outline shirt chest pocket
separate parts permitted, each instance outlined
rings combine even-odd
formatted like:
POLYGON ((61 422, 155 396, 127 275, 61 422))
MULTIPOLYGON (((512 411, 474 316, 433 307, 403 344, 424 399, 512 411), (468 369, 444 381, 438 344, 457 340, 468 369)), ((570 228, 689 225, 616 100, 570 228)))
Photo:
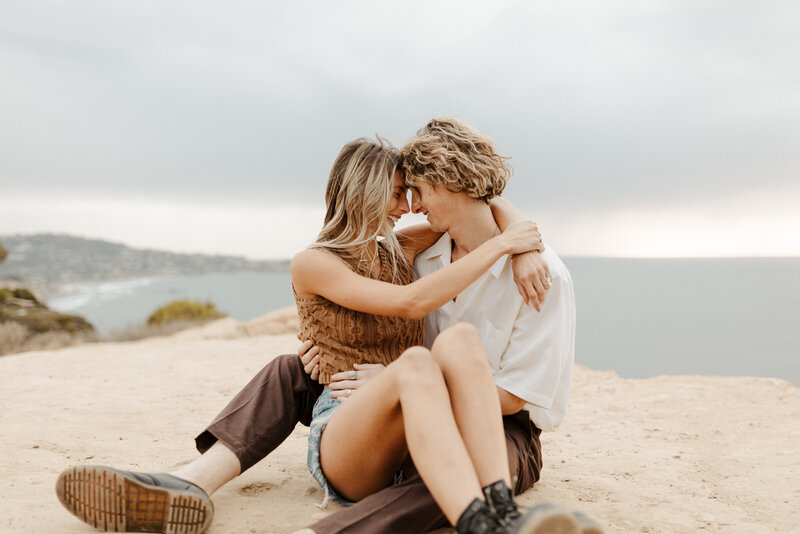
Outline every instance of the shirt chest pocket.
POLYGON ((500 361, 502 356, 506 349, 510 335, 508 333, 495 327, 488 319, 484 318, 480 324, 479 335, 483 343, 488 359, 490 367, 493 372, 501 368, 500 361))

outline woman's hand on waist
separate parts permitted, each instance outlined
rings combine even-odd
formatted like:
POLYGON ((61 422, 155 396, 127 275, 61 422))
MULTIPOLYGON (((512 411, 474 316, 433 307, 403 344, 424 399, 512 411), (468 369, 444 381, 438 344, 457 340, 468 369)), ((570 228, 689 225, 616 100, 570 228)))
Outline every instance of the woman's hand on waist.
POLYGON ((332 375, 329 386, 331 390, 330 396, 337 399, 342 402, 352 395, 356 391, 385 369, 384 364, 362 364, 356 363, 353 370, 341 372, 332 375))

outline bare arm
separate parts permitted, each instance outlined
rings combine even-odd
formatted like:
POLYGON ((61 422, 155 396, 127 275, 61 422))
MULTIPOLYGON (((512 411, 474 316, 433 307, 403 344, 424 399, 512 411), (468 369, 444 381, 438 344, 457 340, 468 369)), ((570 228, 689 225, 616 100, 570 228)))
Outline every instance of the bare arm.
POLYGON ((526 401, 502 388, 500 386, 496 386, 501 406, 502 415, 510 415, 518 412, 524 408, 526 401))
MULTIPOLYGON (((506 228, 513 223, 526 220, 523 214, 510 203, 507 199, 500 197, 495 197, 489 200, 490 209, 497 224, 501 231, 505 231, 506 228)), ((534 252, 544 252, 544 246, 542 243, 534 252)), ((534 221, 533 224, 538 233, 538 227, 534 221)), ((541 235, 539 232, 539 238, 541 242, 541 235)))
MULTIPOLYGON (((520 294, 527 304, 532 304, 537 311, 541 311, 541 305, 544 301, 549 286, 550 274, 549 268, 539 253, 544 251, 543 243, 538 251, 520 254, 515 256, 512 261, 514 280, 520 294)), ((494 217, 501 231, 508 225, 518 221, 525 220, 524 216, 507 200, 497 196, 489 201, 494 217)))
POLYGON ((401 229, 396 232, 396 236, 404 252, 404 256, 412 264, 417 254, 433 245, 443 234, 442 232, 436 232, 431 229, 430 224, 426 222, 401 229))
POLYGON ((405 286, 375 280, 355 274, 347 264, 333 254, 320 250, 312 249, 303 251, 295 256, 291 268, 294 289, 300 297, 310 297, 318 295, 347 308, 372 314, 420 318, 449 301, 481 275, 504 254, 526 251, 536 246, 538 239, 530 224, 525 222, 512 225, 502 234, 487 241, 467 255, 444 268, 405 286))

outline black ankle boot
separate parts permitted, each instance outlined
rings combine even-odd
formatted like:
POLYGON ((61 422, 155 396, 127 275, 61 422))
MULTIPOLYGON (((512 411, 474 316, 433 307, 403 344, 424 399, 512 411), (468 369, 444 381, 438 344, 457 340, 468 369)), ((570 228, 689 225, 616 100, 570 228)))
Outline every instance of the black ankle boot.
POLYGON ((499 519, 490 507, 485 501, 475 498, 459 517, 455 527, 458 534, 506 534, 507 530, 501 523, 499 519))
POLYGON ((513 493, 503 480, 500 480, 483 488, 482 489, 487 502, 504 525, 512 525, 520 519, 521 515, 513 499, 513 493))

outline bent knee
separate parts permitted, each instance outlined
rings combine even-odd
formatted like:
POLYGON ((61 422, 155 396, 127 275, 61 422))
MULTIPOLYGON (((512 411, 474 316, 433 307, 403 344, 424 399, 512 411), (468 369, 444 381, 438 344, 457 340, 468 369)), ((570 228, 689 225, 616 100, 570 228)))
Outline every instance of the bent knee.
POLYGON ((259 374, 264 376, 263 380, 273 379, 277 379, 279 384, 295 384, 295 387, 307 387, 307 384, 312 383, 316 384, 305 370, 301 359, 298 354, 284 354, 276 357, 264 367, 259 374))
POLYGON ((470 337, 479 338, 478 332, 475 326, 470 323, 466 322, 458 322, 445 330, 442 334, 446 334, 450 336, 454 336, 460 339, 466 337, 470 337))
POLYGON ((291 367, 302 366, 302 362, 299 355, 295 353, 290 353, 288 354, 283 354, 275 357, 272 361, 277 365, 283 365, 291 367))
POLYGON ((403 352, 397 362, 398 366, 398 377, 401 384, 407 384, 411 383, 418 384, 425 383, 441 375, 441 371, 438 365, 434 360, 430 351, 424 347, 415 346, 410 348, 403 352))
POLYGON ((301 359, 298 354, 283 354, 276 357, 264 367, 265 369, 272 368, 276 368, 280 374, 298 374, 300 373, 305 374, 304 367, 301 359))
POLYGON ((457 323, 444 331, 435 340, 432 350, 436 362, 444 368, 448 369, 453 366, 463 367, 465 364, 488 365, 486 353, 476 328, 468 323, 457 323))
POLYGON ((456 346, 482 344, 477 330, 472 324, 464 322, 459 322, 442 331, 436 338, 433 345, 433 351, 438 347, 447 346, 456 346))
POLYGON ((436 365, 431 354, 431 351, 424 347, 420 346, 414 346, 405 350, 397 360, 401 367, 412 370, 418 369, 422 370, 436 365))

